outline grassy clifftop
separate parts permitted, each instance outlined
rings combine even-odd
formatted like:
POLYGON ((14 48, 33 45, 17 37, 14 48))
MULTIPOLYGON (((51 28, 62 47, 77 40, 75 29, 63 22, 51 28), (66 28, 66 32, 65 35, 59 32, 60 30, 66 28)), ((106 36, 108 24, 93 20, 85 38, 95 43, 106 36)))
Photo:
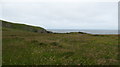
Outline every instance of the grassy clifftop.
POLYGON ((40 30, 46 30, 42 28, 38 28, 31 26, 26 25, 16 24, 11 23, 3 22, 2 35, 2 63, 3 67, 5 65, 79 65, 117 65, 119 64, 118 55, 119 54, 118 49, 118 41, 119 39, 117 35, 90 35, 79 32, 80 33, 71 32, 73 33, 62 33, 64 34, 58 33, 43 34, 35 33, 34 28, 35 29, 40 30), (34 30, 29 30, 30 28, 34 30), (34 32, 30 32, 30 31, 34 31, 34 32), (9 26, 10 25, 12 26, 9 26))
POLYGON ((32 26, 24 24, 13 23, 1 20, 0 20, 2 23, 2 27, 5 29, 6 28, 19 30, 32 32, 43 33, 50 33, 50 32, 41 27, 32 26))

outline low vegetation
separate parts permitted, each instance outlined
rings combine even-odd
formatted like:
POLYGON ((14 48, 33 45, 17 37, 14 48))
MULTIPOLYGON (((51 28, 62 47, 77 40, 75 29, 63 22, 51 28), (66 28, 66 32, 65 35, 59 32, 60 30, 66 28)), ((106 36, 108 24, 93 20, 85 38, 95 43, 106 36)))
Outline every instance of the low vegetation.
POLYGON ((48 31, 47 31, 43 28, 42 27, 32 26, 24 24, 13 23, 1 20, 0 21, 1 23, 2 21, 2 26, 3 28, 7 28, 19 30, 31 32, 42 33, 52 33, 48 31))
POLYGON ((119 64, 118 59, 118 36, 116 35, 93 35, 77 33, 73 34, 59 34, 61 33, 57 34, 49 33, 50 34, 44 33, 40 33, 30 32, 13 29, 7 28, 3 28, 3 33, 2 37, 3 45, 2 44, 3 58, 2 56, 3 62, 2 60, 3 65, 117 65, 119 64))

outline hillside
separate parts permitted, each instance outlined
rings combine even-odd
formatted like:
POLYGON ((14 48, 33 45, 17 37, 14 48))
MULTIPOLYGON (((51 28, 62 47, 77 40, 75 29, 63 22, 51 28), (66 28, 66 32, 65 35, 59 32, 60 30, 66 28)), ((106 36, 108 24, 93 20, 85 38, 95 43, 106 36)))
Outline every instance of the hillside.
MULTIPOLYGON (((36 27, 26 25, 16 24, 11 23, 3 22, 2 35, 2 65, 119 65, 118 54, 118 41, 119 39, 117 35, 93 35, 81 33, 82 32, 76 33, 62 33, 64 34, 56 33, 52 33, 46 34, 34 33, 37 31, 31 30, 28 29, 36 29, 36 27)), ((43 28, 39 28, 39 30, 44 30, 43 28)), ((37 29, 38 31, 38 28, 37 29)))
POLYGON ((13 23, 1 20, 0 20, 2 23, 2 28, 16 29, 17 30, 26 31, 40 33, 50 33, 52 32, 48 31, 41 27, 32 26, 24 24, 13 23))

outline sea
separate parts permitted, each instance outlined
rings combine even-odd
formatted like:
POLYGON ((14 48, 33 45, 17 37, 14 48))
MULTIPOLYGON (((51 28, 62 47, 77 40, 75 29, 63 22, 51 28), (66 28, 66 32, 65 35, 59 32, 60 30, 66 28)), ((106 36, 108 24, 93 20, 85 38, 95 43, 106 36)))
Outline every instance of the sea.
POLYGON ((77 29, 48 29, 46 30, 51 31, 55 33, 63 33, 76 32, 82 32, 92 34, 118 34, 118 30, 89 30, 77 29))

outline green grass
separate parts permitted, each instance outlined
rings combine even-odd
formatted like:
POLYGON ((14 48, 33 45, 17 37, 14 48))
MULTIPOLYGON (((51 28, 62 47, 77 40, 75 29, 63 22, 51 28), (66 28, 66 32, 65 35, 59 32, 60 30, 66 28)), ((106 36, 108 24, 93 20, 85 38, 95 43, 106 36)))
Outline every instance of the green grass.
POLYGON ((2 26, 3 28, 7 28, 19 30, 31 32, 39 32, 40 34, 40 31, 48 32, 44 29, 45 28, 34 26, 24 24, 14 23, 13 23, 6 21, 0 20, 1 23, 2 21, 2 26))
POLYGON ((3 43, 2 48, 3 53, 2 60, 3 60, 2 63, 4 65, 117 65, 119 64, 118 59, 118 36, 116 35, 98 35, 80 34, 79 33, 73 34, 55 34, 51 33, 47 34, 42 34, 30 32, 21 31, 13 29, 3 28, 3 35, 2 39, 3 43))

